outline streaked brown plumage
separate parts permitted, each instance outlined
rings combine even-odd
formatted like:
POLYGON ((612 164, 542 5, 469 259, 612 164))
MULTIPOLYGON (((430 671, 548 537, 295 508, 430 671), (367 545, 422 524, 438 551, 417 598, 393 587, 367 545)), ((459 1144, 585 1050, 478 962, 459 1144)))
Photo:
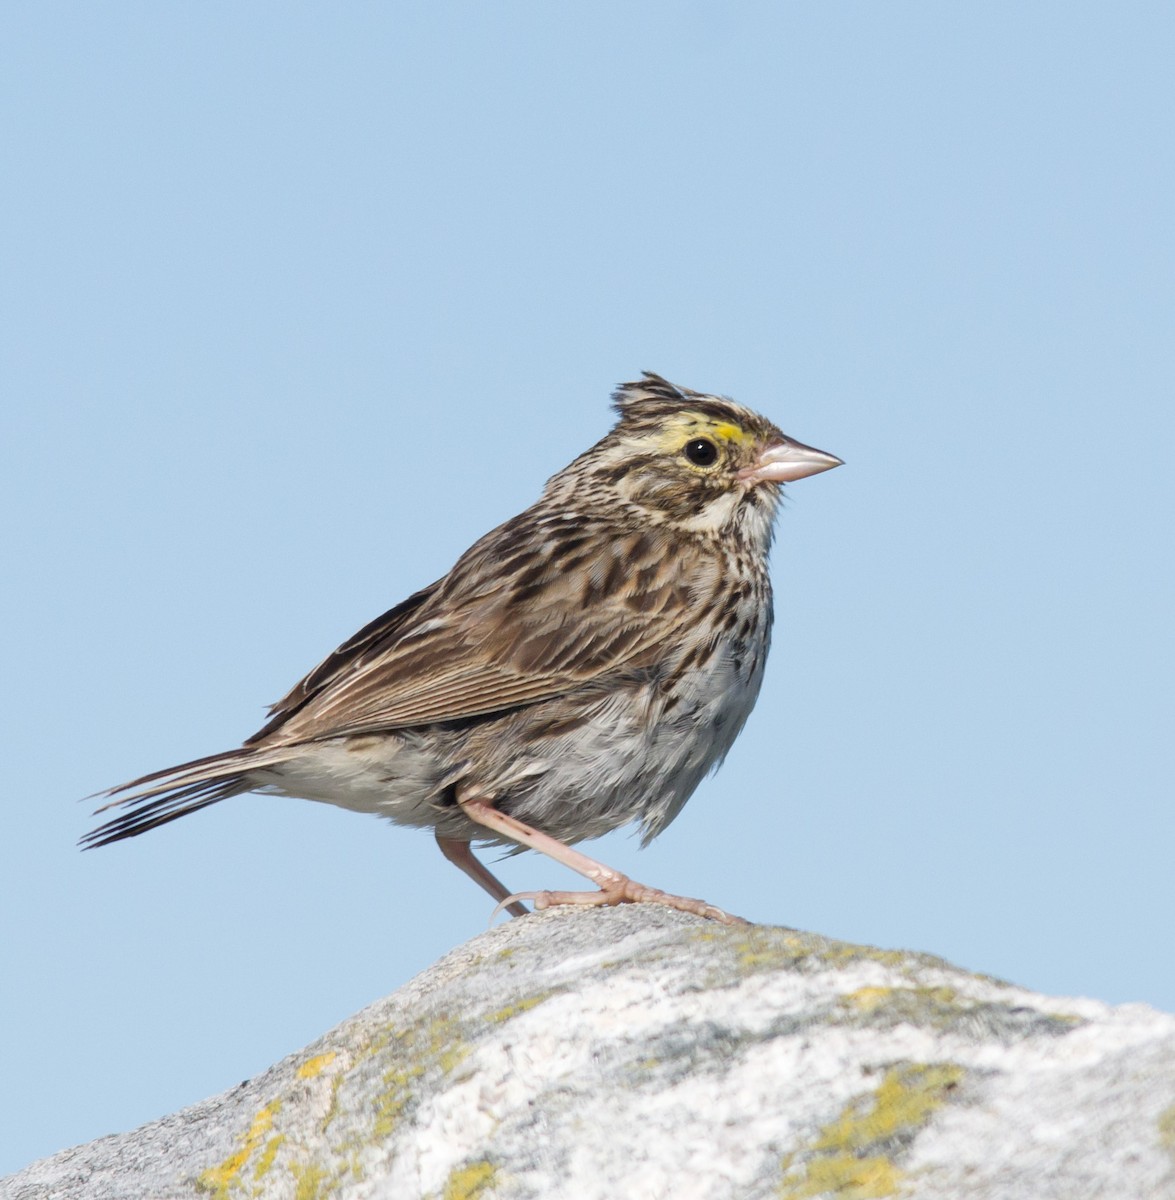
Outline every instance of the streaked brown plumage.
POLYGON ((269 722, 241 748, 142 777, 107 793, 125 810, 82 839, 90 847, 130 837, 235 794, 255 790, 307 797, 433 829, 443 852, 516 915, 526 910, 471 854, 473 840, 541 849, 601 885, 598 893, 526 893, 537 905, 652 900, 724 920, 727 915, 703 903, 646 889, 571 849, 569 844, 636 820, 648 841, 673 819, 703 776, 721 762, 756 701, 770 639, 772 612, 767 560, 781 483, 836 466, 839 460, 788 439, 773 424, 728 399, 696 393, 648 373, 615 392, 618 423, 602 440, 549 481, 538 503, 475 542, 446 576, 397 605, 338 648, 271 709, 269 722))

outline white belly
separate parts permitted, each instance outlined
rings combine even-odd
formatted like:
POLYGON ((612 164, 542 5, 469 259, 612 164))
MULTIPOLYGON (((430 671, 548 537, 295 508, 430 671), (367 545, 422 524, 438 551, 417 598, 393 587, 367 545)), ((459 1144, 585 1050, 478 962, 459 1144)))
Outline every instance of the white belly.
POLYGON ((680 679, 672 704, 652 682, 583 699, 567 733, 548 735, 544 731, 577 705, 574 697, 560 698, 455 730, 432 727, 304 744, 286 763, 251 774, 255 789, 305 798, 384 817, 399 824, 438 828, 445 836, 482 839, 486 831, 469 823, 454 803, 453 784, 467 782, 494 796, 503 810, 567 843, 593 837, 638 820, 646 842, 669 824, 706 774, 720 764, 752 709, 762 680, 763 656, 747 661, 717 654, 706 667, 680 679))

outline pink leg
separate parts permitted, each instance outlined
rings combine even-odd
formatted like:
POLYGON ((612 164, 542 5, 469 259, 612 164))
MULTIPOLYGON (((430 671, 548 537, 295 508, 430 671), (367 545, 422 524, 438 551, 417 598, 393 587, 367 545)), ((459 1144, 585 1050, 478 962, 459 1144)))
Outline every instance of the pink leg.
POLYGON ((468 841, 443 837, 437 833, 436 840, 441 851, 447 859, 458 867, 487 892, 515 917, 528 916, 528 910, 512 896, 508 890, 474 855, 468 841))
MULTIPOLYGON (((518 900, 531 899, 536 911, 558 905, 608 906, 623 903, 657 903, 726 924, 748 924, 743 919, 729 914, 700 900, 672 895, 639 883, 551 837, 501 812, 476 794, 458 792, 457 800, 461 808, 472 821, 500 835, 545 854, 595 883, 601 889, 596 892, 556 892, 548 891, 502 895, 499 899, 511 911, 518 900)), ((483 881, 482 886, 496 895, 483 881)))

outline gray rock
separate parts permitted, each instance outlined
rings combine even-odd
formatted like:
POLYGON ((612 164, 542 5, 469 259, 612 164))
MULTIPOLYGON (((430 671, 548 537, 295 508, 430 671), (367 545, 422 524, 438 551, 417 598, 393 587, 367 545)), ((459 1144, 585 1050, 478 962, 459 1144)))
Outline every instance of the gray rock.
POLYGON ((855 946, 785 929, 720 927, 662 909, 631 908, 549 912, 495 928, 258 1078, 173 1116, 42 1160, 0 1182, 5 1200, 212 1197, 486 1200, 572 1200, 921 1197, 1085 1200, 1175 1197, 1175 1018, 1142 1006, 1044 997, 916 954, 855 946))

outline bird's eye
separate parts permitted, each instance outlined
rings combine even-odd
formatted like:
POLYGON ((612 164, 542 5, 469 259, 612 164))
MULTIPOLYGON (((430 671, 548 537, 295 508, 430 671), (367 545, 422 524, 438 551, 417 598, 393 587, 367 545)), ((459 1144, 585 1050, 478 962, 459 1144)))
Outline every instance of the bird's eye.
POLYGON ((719 456, 718 448, 710 439, 699 438, 686 442, 682 452, 689 462, 700 467, 706 467, 714 464, 719 456))

